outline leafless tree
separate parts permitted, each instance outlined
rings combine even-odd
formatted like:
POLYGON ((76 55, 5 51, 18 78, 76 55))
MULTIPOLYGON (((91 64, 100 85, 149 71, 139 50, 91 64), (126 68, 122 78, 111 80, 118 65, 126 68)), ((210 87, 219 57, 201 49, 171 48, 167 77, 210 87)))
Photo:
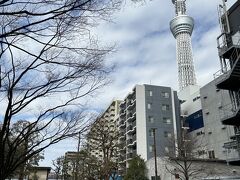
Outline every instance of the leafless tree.
POLYGON ((95 156, 93 156, 89 150, 85 148, 84 148, 78 152, 68 152, 66 153, 64 158, 65 166, 61 166, 65 169, 62 174, 64 174, 64 172, 68 172, 68 177, 62 176, 65 178, 63 179, 79 180, 83 179, 92 180, 96 179, 98 177, 99 171, 98 167, 100 166, 99 162, 95 156))
POLYGON ((111 71, 111 67, 105 67, 104 58, 111 50, 111 48, 98 46, 98 42, 91 36, 91 28, 96 25, 102 19, 107 19, 112 12, 119 7, 122 0, 24 0, 2 0, 0 3, 0 22, 1 26, 0 37, 0 64, 1 68, 0 91, 1 114, 0 119, 1 126, 0 131, 0 180, 3 180, 10 176, 17 168, 36 155, 48 147, 64 139, 85 131, 86 127, 86 109, 81 98, 93 95, 95 91, 103 86, 108 82, 107 75, 111 71), (17 134, 17 135, 12 141, 10 133, 13 123, 20 119, 26 119, 31 122, 17 134), (38 138, 39 140, 28 144, 28 149, 24 151, 16 156, 17 149, 27 138, 38 131, 38 138))
MULTIPOLYGON (((22 165, 18 167, 14 174, 17 175, 19 180, 23 180, 25 176, 29 174, 29 169, 33 166, 37 166, 40 160, 43 159, 43 153, 40 153, 36 154, 22 165)), ((25 136, 25 138, 23 142, 19 145, 16 151, 17 152, 14 152, 16 157, 14 158, 17 158, 19 154, 24 154, 23 150, 24 151, 27 151, 29 147, 29 144, 31 144, 38 141, 38 133, 40 132, 37 132, 29 134, 29 136, 25 136)), ((22 132, 24 128, 25 130, 25 132, 23 133, 27 134, 28 129, 25 128, 28 126, 29 126, 30 122, 22 120, 20 120, 13 124, 10 134, 10 138, 13 142, 15 140, 16 136, 18 136, 20 132, 22 132)))
POLYGON ((120 145, 118 140, 119 136, 119 133, 117 128, 114 122, 110 122, 106 119, 103 117, 101 117, 95 121, 90 130, 87 136, 87 141, 88 149, 90 150, 91 154, 96 156, 100 166, 98 167, 99 171, 99 178, 107 180, 111 177, 113 179, 115 179, 118 168, 118 152, 120 145))
POLYGON ((203 160, 201 157, 203 151, 204 153, 204 148, 205 148, 204 144, 201 143, 196 140, 194 142, 193 140, 189 138, 188 133, 186 129, 184 130, 181 133, 181 137, 178 139, 171 139, 169 140, 175 148, 174 148, 166 154, 167 157, 166 162, 167 160, 166 167, 167 171, 173 175, 177 178, 183 180, 195 179, 199 179, 199 176, 201 176, 203 171, 206 167, 206 164, 202 163, 200 163, 196 164, 195 162, 199 160, 203 160))
POLYGON ((63 175, 64 161, 64 156, 60 156, 62 157, 59 157, 56 159, 52 161, 53 168, 53 172, 54 170, 56 177, 54 177, 58 180, 58 179, 62 179, 63 175))

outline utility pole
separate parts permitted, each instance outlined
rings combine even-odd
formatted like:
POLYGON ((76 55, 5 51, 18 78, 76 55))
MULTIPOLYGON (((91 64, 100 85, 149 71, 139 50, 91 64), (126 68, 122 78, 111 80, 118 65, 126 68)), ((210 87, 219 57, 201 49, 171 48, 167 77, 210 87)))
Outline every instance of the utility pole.
POLYGON ((155 180, 157 180, 158 175, 157 170, 157 161, 156 148, 156 129, 158 128, 152 128, 154 140, 154 152, 155 166, 155 180))
POLYGON ((78 172, 79 168, 80 153, 80 147, 81 143, 80 145, 81 141, 81 134, 79 131, 78 138, 77 153, 75 169, 75 180, 78 180, 79 176, 78 172))

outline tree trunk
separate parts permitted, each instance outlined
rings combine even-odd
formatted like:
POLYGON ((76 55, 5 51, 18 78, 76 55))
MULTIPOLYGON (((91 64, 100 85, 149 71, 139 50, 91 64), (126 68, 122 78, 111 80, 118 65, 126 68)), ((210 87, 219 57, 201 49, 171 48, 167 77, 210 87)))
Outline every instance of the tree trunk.
POLYGON ((20 167, 19 176, 19 180, 23 180, 24 178, 24 166, 22 166, 20 167))

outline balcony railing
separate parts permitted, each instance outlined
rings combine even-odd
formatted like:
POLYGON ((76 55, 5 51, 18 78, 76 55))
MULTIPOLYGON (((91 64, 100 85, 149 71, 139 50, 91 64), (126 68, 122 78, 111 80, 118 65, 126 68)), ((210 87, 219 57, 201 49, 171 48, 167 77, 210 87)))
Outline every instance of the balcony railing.
POLYGON ((240 160, 240 158, 238 150, 234 149, 229 150, 231 151, 226 150, 226 161, 231 163, 232 161, 232 163, 235 162, 239 162, 240 160))
MULTIPOLYGON (((231 53, 228 61, 224 61, 220 63, 222 63, 222 69, 217 71, 214 75, 214 79, 215 79, 219 82, 220 82, 226 78, 231 72, 231 71, 233 68, 237 63, 237 60, 234 65, 234 60, 235 60, 239 59, 240 53, 239 55, 239 51, 238 49, 234 49, 231 53)), ((221 51, 225 51, 223 50, 227 49, 227 43, 225 42, 223 46, 222 44, 218 42, 219 50, 221 51)), ((240 38, 239 38, 237 43, 236 45, 240 47, 240 38)), ((221 37, 220 35, 219 37, 221 37)))
POLYGON ((133 127, 136 127, 136 121, 133 121, 132 124, 133 127))
POLYGON ((240 104, 240 90, 237 94, 236 92, 235 98, 233 99, 235 99, 234 103, 231 103, 224 106, 219 110, 220 119, 223 121, 224 120, 228 120, 226 119, 231 118, 239 112, 240 104))
POLYGON ((133 126, 131 125, 130 125, 127 127, 127 131, 133 130, 133 126))
POLYGON ((124 101, 122 102, 121 102, 119 106, 122 108, 126 108, 126 102, 124 101))
POLYGON ((125 120, 121 118, 119 120, 119 125, 120 125, 124 124, 125 120))
POLYGON ((128 139, 127 142, 127 144, 132 144, 133 142, 133 140, 132 139, 128 139))
POLYGON ((136 141, 136 134, 132 136, 132 140, 135 141, 136 141))
POLYGON ((128 121, 130 122, 135 120, 136 118, 136 113, 132 113, 128 115, 127 120, 128 121))
POLYGON ((119 139, 125 139, 126 137, 125 133, 124 132, 120 132, 119 137, 119 139))
POLYGON ((119 125, 119 128, 125 128, 126 126, 126 121, 125 121, 119 125))
POLYGON ((132 100, 128 102, 127 105, 127 109, 131 110, 132 109, 136 106, 135 105, 136 100, 132 100))
POLYGON ((126 111, 125 110, 121 110, 120 113, 120 117, 122 117, 126 115, 126 111))
POLYGON ((130 154, 127 154, 127 159, 129 159, 133 158, 133 154, 132 153, 128 153, 130 154))

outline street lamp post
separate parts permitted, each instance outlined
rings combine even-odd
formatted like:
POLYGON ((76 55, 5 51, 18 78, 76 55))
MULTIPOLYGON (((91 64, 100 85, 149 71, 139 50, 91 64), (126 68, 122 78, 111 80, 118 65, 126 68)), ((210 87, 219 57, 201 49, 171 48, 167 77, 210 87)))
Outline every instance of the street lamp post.
POLYGON ((154 152, 155 166, 155 180, 157 180, 158 175, 156 174, 158 174, 157 171, 157 162, 156 149, 156 129, 158 128, 152 128, 154 140, 154 152))

